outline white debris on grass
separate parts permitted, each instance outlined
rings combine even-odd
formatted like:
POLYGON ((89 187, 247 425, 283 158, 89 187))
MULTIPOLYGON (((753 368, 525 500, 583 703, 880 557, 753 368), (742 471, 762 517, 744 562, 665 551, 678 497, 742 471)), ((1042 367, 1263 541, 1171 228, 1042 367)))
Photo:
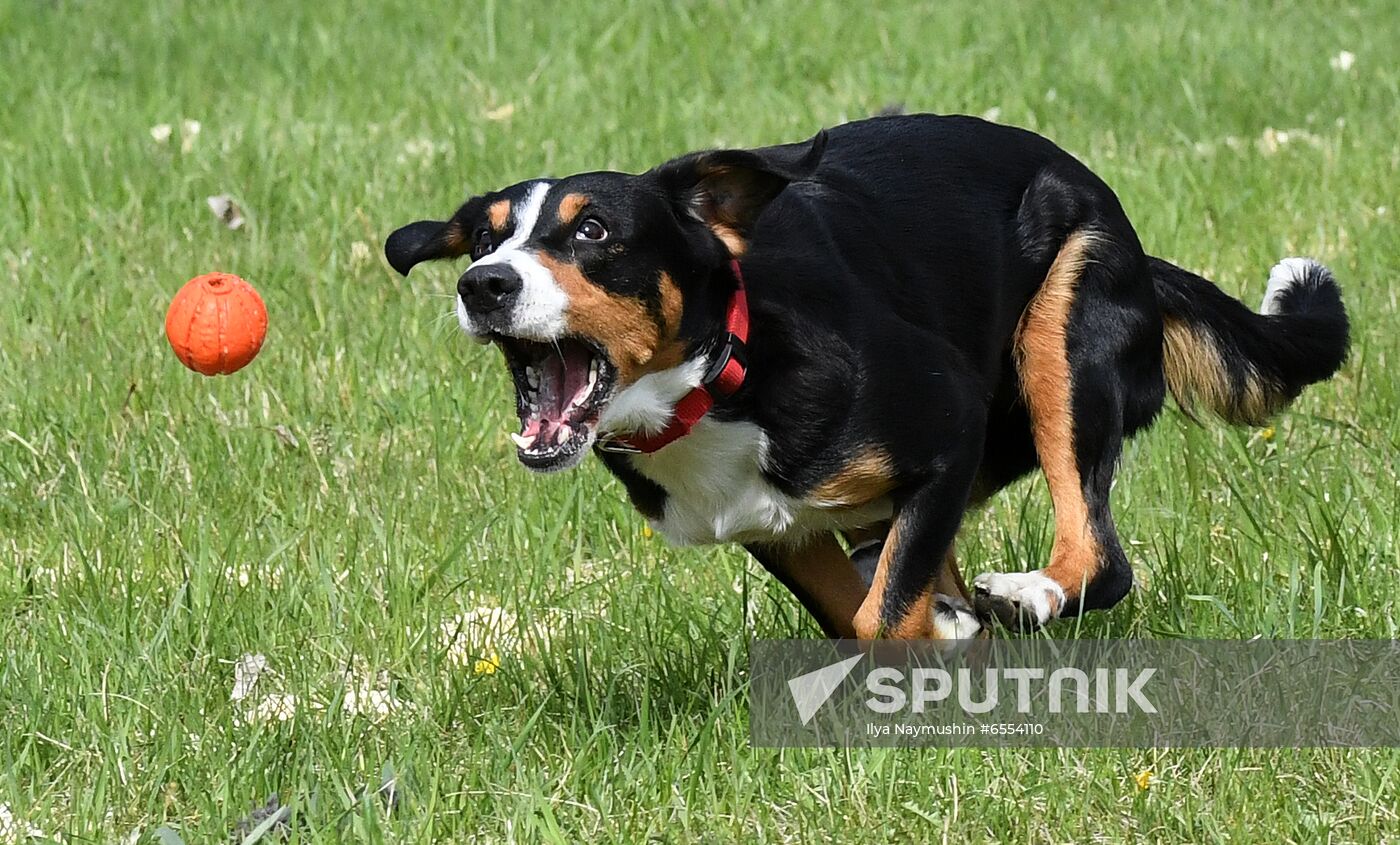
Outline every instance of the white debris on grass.
POLYGON ((440 156, 445 156, 451 152, 451 146, 446 143, 438 143, 426 138, 416 138, 405 142, 403 146, 403 152, 396 157, 399 164, 417 163, 425 165, 432 162, 440 156))
POLYGON ((277 722, 284 722, 293 718, 297 712, 299 701, 295 695, 284 693, 273 693, 263 697, 250 708, 243 711, 241 721, 236 713, 236 721, 246 724, 277 722))
POLYGON ((1321 148, 1325 142, 1321 136, 1304 129, 1276 129, 1272 127, 1266 127, 1257 143, 1259 150, 1266 155, 1271 155, 1277 152, 1284 146, 1301 143, 1317 148, 1321 148))
POLYGON ((352 269, 361 269, 371 264, 373 259, 373 252, 370 246, 363 241, 356 241, 351 244, 350 253, 350 265, 352 269))
POLYGON ((261 654, 244 654, 234 664, 234 683, 229 699, 240 706, 235 708, 234 719, 237 724, 249 724, 286 721, 295 716, 298 706, 297 696, 279 692, 264 695, 254 702, 252 697, 260 681, 266 676, 274 675, 265 656, 261 654))
POLYGON ((267 658, 261 654, 251 654, 245 653, 234 664, 234 685, 230 695, 230 700, 237 702, 246 699, 252 692, 264 672, 268 671, 269 666, 267 658))
POLYGON ((367 717, 372 721, 378 722, 405 709, 409 705, 394 696, 390 690, 390 678, 387 672, 374 673, 362 668, 351 669, 345 679, 346 683, 341 708, 346 715, 367 717))
POLYGON ((206 202, 211 211, 229 230, 236 230, 242 227, 246 222, 241 208, 229 194, 207 196, 206 202))
POLYGON ((515 105, 512 103, 506 103, 496 108, 486 111, 484 115, 488 120, 500 122, 509 119, 515 112, 515 105))
POLYGON ((202 125, 200 121, 186 118, 181 122, 181 149, 182 153, 188 153, 192 151, 195 142, 202 130, 202 125))
MULTIPOLYGON (((241 656, 234 664, 234 683, 229 698, 235 705, 233 717, 236 724, 245 725, 285 722, 295 717, 301 708, 324 713, 338 690, 328 690, 322 695, 300 696, 282 691, 267 691, 259 688, 269 679, 277 676, 264 655, 248 653, 241 656)), ((390 689, 391 681, 389 674, 383 671, 376 672, 357 664, 342 677, 344 687, 341 697, 340 711, 348 716, 362 716, 377 722, 409 708, 410 704, 395 697, 390 689)))
POLYGON ((228 581, 235 583, 244 588, 251 586, 264 587, 275 589, 281 586, 283 577, 283 570, 281 566, 262 567, 247 563, 234 566, 225 566, 224 575, 228 581))
POLYGON ((490 601, 469 597, 477 606, 442 621, 439 627, 439 642, 445 650, 448 661, 452 666, 471 669, 478 674, 492 674, 500 665, 502 656, 515 650, 520 642, 516 615, 490 601))
POLYGON ((50 837, 46 836, 42 830, 17 818, 7 804, 0 804, 0 845, 23 845, 34 839, 53 841, 50 837))

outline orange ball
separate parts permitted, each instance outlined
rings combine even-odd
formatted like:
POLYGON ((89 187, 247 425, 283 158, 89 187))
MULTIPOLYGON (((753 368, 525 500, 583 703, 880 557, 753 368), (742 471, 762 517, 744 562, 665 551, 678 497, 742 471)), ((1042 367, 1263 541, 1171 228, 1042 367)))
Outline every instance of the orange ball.
POLYGON ((267 331, 267 311, 262 299, 253 287, 236 275, 225 273, 210 273, 193 278, 183 286, 173 299, 166 317, 166 334, 172 348, 181 362, 190 369, 205 375, 231 374, 246 366, 259 352, 267 331))

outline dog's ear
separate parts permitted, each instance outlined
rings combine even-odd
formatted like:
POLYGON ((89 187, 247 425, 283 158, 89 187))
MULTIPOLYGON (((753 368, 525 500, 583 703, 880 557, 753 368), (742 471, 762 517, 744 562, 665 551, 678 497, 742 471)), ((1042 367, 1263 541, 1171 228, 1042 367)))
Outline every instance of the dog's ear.
POLYGON ((384 247, 386 257, 391 266, 402 275, 407 276, 412 267, 424 261, 462 256, 468 249, 467 239, 456 219, 449 221, 424 220, 416 222, 398 229, 389 236, 384 247))
POLYGON ((716 150, 693 153, 659 166, 653 173, 681 213, 705 223, 735 258, 743 254, 753 225, 766 206, 789 184, 811 176, 820 162, 827 143, 827 134, 823 130, 808 141, 753 150, 716 150))

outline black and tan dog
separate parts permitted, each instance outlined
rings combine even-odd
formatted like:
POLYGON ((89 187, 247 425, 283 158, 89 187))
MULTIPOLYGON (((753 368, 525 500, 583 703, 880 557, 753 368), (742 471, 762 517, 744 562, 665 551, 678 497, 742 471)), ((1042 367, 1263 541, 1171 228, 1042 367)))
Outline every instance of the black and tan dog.
POLYGON ((839 126, 799 144, 691 153, 640 175, 605 172, 530 181, 468 200, 449 220, 416 222, 395 232, 385 245, 389 262, 405 275, 419 261, 467 256, 473 261, 458 283, 460 323, 471 337, 499 346, 514 380, 521 432, 513 435, 522 463, 543 472, 573 467, 593 448, 657 529, 679 544, 740 542, 799 598, 830 636, 962 639, 979 631, 981 617, 1025 627, 1117 603, 1133 581, 1110 511, 1111 481, 1123 440, 1152 422, 1169 389, 1184 408, 1207 408, 1230 422, 1255 424, 1337 370, 1347 353, 1348 327, 1337 285, 1323 265, 1287 258, 1274 268, 1257 315, 1201 277, 1145 253, 1114 192, 1077 160, 1036 134, 965 117, 885 116, 839 126), (971 609, 951 549, 964 511, 1038 465, 1046 476, 1056 516, 1051 560, 1034 571, 978 576, 971 609))

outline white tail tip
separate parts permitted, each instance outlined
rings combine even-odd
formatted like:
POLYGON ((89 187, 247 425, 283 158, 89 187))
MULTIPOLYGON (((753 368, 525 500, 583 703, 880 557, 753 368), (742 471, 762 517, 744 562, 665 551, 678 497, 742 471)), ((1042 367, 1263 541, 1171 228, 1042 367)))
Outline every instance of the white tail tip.
POLYGON ((1302 282, 1323 267, 1318 262, 1310 258, 1298 257, 1289 257, 1281 260, 1271 269, 1265 293, 1258 312, 1265 315, 1276 315, 1281 313, 1281 302, 1283 294, 1297 284, 1302 282))

